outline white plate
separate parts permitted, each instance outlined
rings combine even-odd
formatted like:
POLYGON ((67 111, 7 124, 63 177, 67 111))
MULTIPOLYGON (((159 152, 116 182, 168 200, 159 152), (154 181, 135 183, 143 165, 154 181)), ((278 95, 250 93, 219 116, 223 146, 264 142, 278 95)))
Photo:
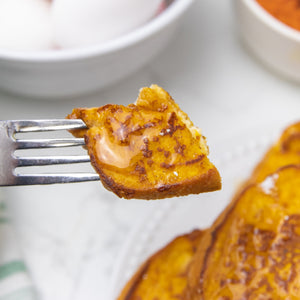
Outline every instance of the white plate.
POLYGON ((245 134, 241 137, 236 137, 230 141, 228 140, 219 144, 215 153, 211 153, 211 159, 215 164, 221 173, 223 184, 222 190, 217 192, 205 194, 189 196, 185 198, 175 198, 157 202, 157 203, 149 213, 148 217, 135 227, 128 239, 126 244, 121 253, 114 269, 114 274, 111 287, 111 295, 110 299, 116 299, 121 290, 124 285, 137 269, 141 263, 156 251, 165 245, 176 236, 186 233, 196 228, 204 228, 208 227, 225 207, 240 183, 249 176, 253 168, 278 134, 270 131, 263 136, 258 136, 245 134))

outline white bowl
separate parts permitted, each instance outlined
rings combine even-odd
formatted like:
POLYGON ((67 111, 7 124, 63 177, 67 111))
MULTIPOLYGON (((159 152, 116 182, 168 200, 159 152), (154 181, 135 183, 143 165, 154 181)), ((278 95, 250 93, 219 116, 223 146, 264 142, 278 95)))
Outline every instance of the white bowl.
POLYGON ((148 23, 132 32, 119 38, 106 43, 102 45, 96 45, 82 48, 53 51, 29 53, 30 52, 17 52, 0 49, 0 89, 13 93, 29 97, 44 99, 55 99, 76 96, 86 94, 100 89, 118 80, 135 71, 139 68, 144 65, 160 51, 163 49, 173 35, 177 26, 178 20, 194 0, 175 0, 173 1, 166 1, 169 5, 164 11, 148 23))
POLYGON ((266 65, 276 72, 287 78, 300 83, 300 32, 290 27, 279 21, 271 15, 254 0, 234 0, 237 18, 237 24, 243 39, 251 51, 266 65))

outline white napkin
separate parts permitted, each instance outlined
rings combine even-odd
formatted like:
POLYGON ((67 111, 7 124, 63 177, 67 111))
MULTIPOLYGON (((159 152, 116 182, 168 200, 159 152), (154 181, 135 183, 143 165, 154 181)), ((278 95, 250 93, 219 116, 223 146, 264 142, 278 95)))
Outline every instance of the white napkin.
POLYGON ((9 219, 3 199, 3 196, 0 192, 0 300, 35 300, 36 296, 32 284, 28 275, 27 270, 19 249, 15 233, 9 221, 9 219))

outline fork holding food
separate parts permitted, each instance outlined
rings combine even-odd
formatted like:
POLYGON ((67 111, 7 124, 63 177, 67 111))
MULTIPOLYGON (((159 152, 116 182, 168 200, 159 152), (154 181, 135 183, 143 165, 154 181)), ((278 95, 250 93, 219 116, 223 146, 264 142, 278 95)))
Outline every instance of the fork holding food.
POLYGON ((1 151, 1 158, 8 171, 2 168, 1 185, 44 184, 94 180, 98 179, 97 174, 76 174, 16 175, 14 168, 26 166, 88 162, 90 159, 93 166, 98 173, 105 188, 113 192, 121 198, 156 199, 213 191, 221 188, 221 179, 218 171, 208 158, 208 148, 205 138, 184 112, 179 107, 167 92, 157 85, 153 85, 148 88, 142 88, 135 104, 131 104, 127 106, 109 104, 98 108, 76 108, 65 120, 31 121, 25 121, 5 122, 2 132, 2 140, 7 142, 9 152, 1 151), (90 156, 46 157, 27 158, 15 156, 14 150, 21 148, 65 147, 85 145, 90 156), (76 138, 59 140, 15 140, 14 134, 18 132, 60 130, 69 129, 76 138))

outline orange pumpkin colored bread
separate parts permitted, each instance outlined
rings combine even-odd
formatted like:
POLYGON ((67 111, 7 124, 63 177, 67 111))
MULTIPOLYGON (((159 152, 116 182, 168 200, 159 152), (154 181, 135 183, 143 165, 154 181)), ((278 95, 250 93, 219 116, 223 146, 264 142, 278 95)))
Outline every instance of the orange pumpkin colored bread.
POLYGON ((298 122, 289 126, 285 129, 277 143, 272 147, 267 152, 262 160, 255 169, 251 177, 250 182, 259 182, 263 180, 266 176, 274 172, 279 168, 283 166, 289 165, 300 164, 300 122, 298 122))
POLYGON ((211 300, 228 299, 234 300, 243 299, 283 299, 297 300, 300 296, 300 166, 285 166, 266 178, 263 182, 251 185, 242 192, 220 216, 203 237, 191 267, 189 277, 189 287, 193 294, 192 299, 197 300, 207 299, 211 300))
POLYGON ((199 230, 195 230, 188 234, 180 236, 176 238, 161 250, 148 259, 140 268, 137 272, 127 284, 118 300, 127 300, 162 299, 167 300, 176 299, 187 299, 182 297, 182 295, 187 296, 188 290, 188 285, 187 276, 189 267, 198 245, 204 232, 199 230))
POLYGON ((103 184, 106 188, 120 197, 126 198, 157 199, 211 191, 221 189, 221 180, 218 171, 208 158, 208 148, 204 137, 166 91, 156 85, 142 89, 135 104, 131 104, 127 106, 117 105, 108 105, 98 108, 76 108, 67 118, 80 118, 86 123, 87 129, 71 132, 78 137, 84 137, 92 164, 98 173, 103 184))

